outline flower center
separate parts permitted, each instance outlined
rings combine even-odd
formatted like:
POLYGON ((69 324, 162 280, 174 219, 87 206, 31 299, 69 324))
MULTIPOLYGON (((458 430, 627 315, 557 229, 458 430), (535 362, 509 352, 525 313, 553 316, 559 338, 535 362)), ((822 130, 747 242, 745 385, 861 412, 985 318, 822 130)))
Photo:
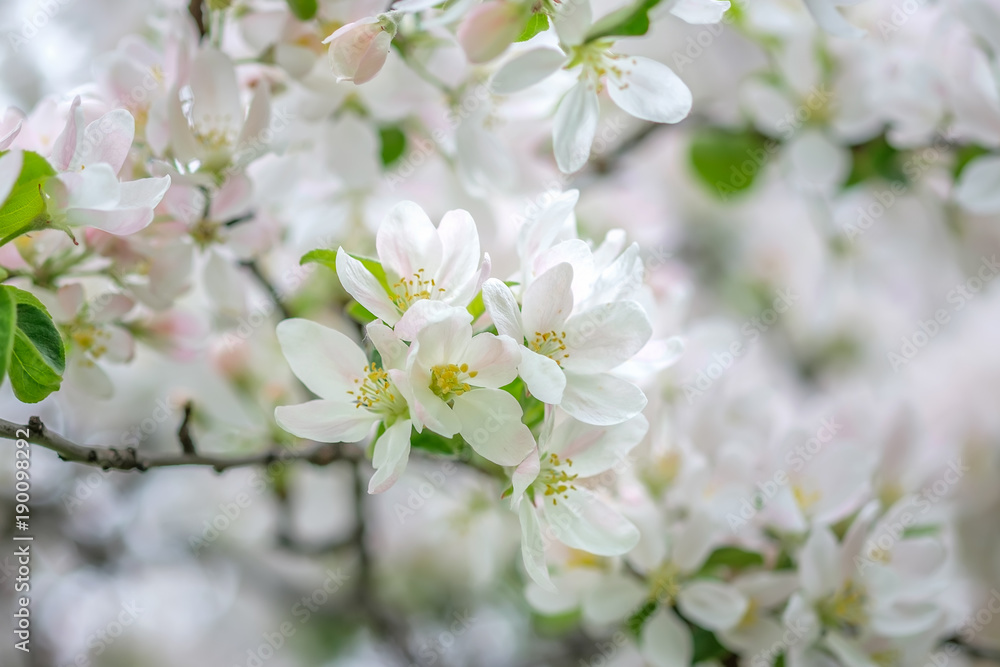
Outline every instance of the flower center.
POLYGON ((868 620, 868 614, 866 609, 867 597, 865 590, 852 580, 848 580, 841 588, 828 599, 821 604, 820 611, 821 616, 827 624, 837 626, 845 625, 854 629, 858 629, 864 626, 868 620))
POLYGON ((546 464, 540 472, 536 482, 544 488, 544 497, 551 497, 552 505, 557 505, 557 498, 561 496, 566 499, 568 490, 577 488, 572 483, 578 478, 577 474, 570 474, 561 466, 573 467, 572 459, 563 460, 557 455, 551 452, 545 460, 546 464))
POLYGON ((88 354, 92 359, 98 359, 107 352, 107 344, 111 338, 109 333, 90 324, 85 323, 74 325, 69 338, 84 352, 88 354))
POLYGON ((529 348, 538 353, 555 361, 561 366, 561 361, 569 356, 567 352, 565 343, 566 331, 559 332, 551 331, 546 333, 539 332, 535 332, 534 337, 529 343, 529 348))
POLYGON ((467 383, 468 379, 476 377, 478 372, 474 370, 470 371, 467 363, 459 365, 453 364, 440 364, 432 367, 430 388, 434 394, 446 401, 471 390, 471 386, 467 383))
POLYGON ((425 270, 421 268, 409 278, 403 278, 393 285, 394 295, 392 295, 392 301, 401 312, 405 312, 415 301, 434 298, 434 296, 446 292, 444 288, 437 287, 434 278, 427 279, 424 274, 425 270))
POLYGON ((402 397, 384 369, 377 367, 373 361, 366 369, 366 374, 363 380, 355 377, 354 382, 357 386, 352 390, 348 390, 348 394, 352 396, 356 408, 364 408, 374 413, 385 415, 400 414, 406 407, 402 397))
POLYGON ((797 504, 803 512, 807 511, 817 503, 822 495, 817 491, 810 491, 797 484, 793 486, 793 493, 797 504))
POLYGON ((679 593, 681 587, 680 572, 678 567, 672 562, 669 561, 664 563, 651 573, 650 580, 650 594, 652 599, 657 601, 666 606, 671 604, 679 593))

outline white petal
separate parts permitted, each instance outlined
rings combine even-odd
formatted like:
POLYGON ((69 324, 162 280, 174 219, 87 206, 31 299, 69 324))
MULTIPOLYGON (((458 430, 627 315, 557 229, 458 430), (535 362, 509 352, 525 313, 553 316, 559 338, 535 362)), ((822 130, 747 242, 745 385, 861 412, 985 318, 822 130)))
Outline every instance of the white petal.
POLYGON ((269 127, 271 115, 270 102, 270 89, 266 81, 262 81, 257 86, 235 145, 234 161, 238 164, 245 164, 261 154, 265 150, 267 143, 264 139, 271 133, 269 127))
POLYGON ((526 348, 521 348, 521 360, 518 369, 520 375, 531 394, 536 398, 544 403, 557 405, 561 403, 566 384, 566 377, 558 363, 549 358, 526 348))
POLYGON ((727 0, 723 1, 715 0, 678 0, 670 9, 670 13, 690 24, 696 25, 717 23, 722 20, 723 15, 729 10, 731 3, 727 0))
POLYGON ((517 303, 509 287, 498 279, 492 278, 483 283, 482 292, 484 305, 495 325, 499 334, 506 335, 519 342, 523 341, 523 330, 520 311, 517 303))
POLYGON ((559 104, 554 120, 553 133, 554 152, 559 169, 564 173, 573 173, 582 168, 589 158, 599 118, 599 104, 596 92, 588 82, 581 80, 570 89, 559 104))
POLYGON ((629 56, 620 66, 624 73, 615 80, 608 80, 608 93, 611 98, 620 108, 636 118, 661 123, 675 123, 685 118, 692 108, 692 95, 685 83, 667 66, 654 60, 638 56, 629 56))
POLYGON ((394 329, 397 336, 406 341, 411 341, 417 338, 424 329, 431 325, 457 316, 461 319, 471 323, 472 318, 470 313, 463 308, 457 308, 442 301, 426 299, 422 299, 411 304, 395 324, 394 329))
POLYGON ((228 137, 229 143, 234 143, 243 124, 244 115, 234 65, 228 56, 213 48, 203 48, 195 57, 192 68, 190 84, 193 98, 191 114, 195 126, 202 135, 216 134, 216 136, 228 137))
POLYGON ((574 0, 570 2, 562 2, 554 4, 556 12, 553 18, 553 24, 560 41, 565 44, 574 46, 582 43, 593 22, 590 0, 574 0))
POLYGON ((536 511, 529 501, 520 504, 519 517, 521 528, 522 557, 526 571, 533 581, 547 591, 553 592, 556 590, 549 577, 548 570, 545 559, 545 546, 536 511))
POLYGON ((392 326, 399 320, 399 312, 388 296, 385 289, 374 275, 359 261, 349 255, 343 248, 338 248, 336 263, 337 274, 345 290, 356 300, 373 314, 392 326))
POLYGON ((376 470, 369 483, 368 491, 372 494, 381 493, 393 486, 405 469, 410 449, 411 420, 400 420, 387 429, 376 442, 374 448, 372 463, 376 470))
POLYGON ((400 369, 404 368, 409 348, 397 335, 394 331, 381 322, 373 321, 367 325, 366 330, 368 336, 381 357, 383 368, 391 368, 400 369))
POLYGON ((830 530, 824 526, 815 526, 809 536, 799 555, 799 566, 803 589, 811 600, 817 600, 834 592, 839 583, 838 545, 836 538, 830 530))
POLYGON ((78 168, 82 165, 88 166, 99 163, 108 164, 116 174, 120 171, 128 155, 134 136, 134 118, 126 109, 114 109, 86 126, 83 137, 84 140, 79 152, 74 158, 70 168, 78 168))
POLYGON ((18 150, 10 152, 0 157, 0 208, 3 205, 13 188, 20 175, 23 165, 23 152, 18 150))
POLYGON ((543 512, 554 537, 568 546, 602 556, 615 556, 627 553, 638 543, 640 536, 638 529, 628 520, 589 491, 581 488, 568 490, 559 496, 543 496, 543 512))
POLYGON ((536 480, 540 470, 540 460, 538 448, 536 446, 529 454, 517 467, 511 476, 512 486, 512 506, 516 506, 521 500, 524 493, 530 484, 536 480))
POLYGON ((620 424, 604 427, 591 425, 572 419, 568 419, 557 426, 545 447, 546 452, 556 454, 563 460, 572 460, 572 467, 566 467, 567 471, 585 478, 601 474, 620 464, 624 466, 628 463, 627 457, 630 452, 642 439, 648 431, 648 422, 644 416, 640 414, 620 424))
POLYGON ((646 588, 634 577, 619 573, 611 573, 602 577, 599 584, 585 592, 583 603, 583 615, 588 622, 603 626, 623 622, 643 604, 649 594, 646 588))
POLYGON ((603 425, 619 424, 633 417, 643 410, 647 401, 641 389, 631 383, 609 374, 581 375, 566 372, 567 383, 560 406, 569 414, 575 418, 588 424, 603 425))
POLYGON ((451 309, 451 314, 430 323, 423 327, 416 339, 419 344, 418 348, 410 353, 415 359, 417 363, 427 369, 440 364, 461 364, 465 359, 472 338, 471 315, 465 310, 451 309))
POLYGON ((727 630, 736 626, 744 616, 750 602, 734 587, 724 582, 708 580, 693 581, 682 589, 677 598, 678 606, 684 616, 702 627, 712 631, 727 630))
MULTIPOLYGON (((412 399, 407 395, 407 401, 410 407, 410 412, 418 431, 424 426, 437 433, 449 438, 454 436, 461 428, 461 422, 455 412, 430 389, 431 374, 429 370, 411 362, 409 374, 404 383, 397 382, 394 377, 394 382, 406 395, 406 390, 401 389, 405 385, 412 393, 412 399)), ((415 352, 411 352, 412 359, 415 352)))
POLYGON ((517 376, 517 366, 521 359, 519 347, 509 336, 496 336, 490 333, 482 333, 473 337, 462 359, 469 367, 469 372, 475 372, 477 376, 469 378, 468 383, 474 386, 497 389, 512 382, 517 376))
POLYGON ((457 306, 465 307, 467 303, 453 302, 448 298, 453 296, 478 272, 481 258, 478 230, 472 217, 467 211, 458 209, 446 212, 439 223, 437 232, 440 239, 442 252, 440 267, 436 275, 436 287, 445 290, 442 297, 457 306))
POLYGON ((492 79, 492 88, 494 93, 504 95, 514 93, 529 87, 547 78, 558 70, 566 61, 566 56, 562 51, 552 48, 539 48, 527 51, 516 56, 504 64, 492 79))
POLYGON ((503 466, 515 466, 522 462, 536 446, 531 431, 520 421, 523 415, 521 407, 510 393, 497 389, 475 389, 454 398, 453 406, 455 414, 461 422, 461 434, 474 450, 486 459, 503 466))
POLYGON ((573 267, 567 263, 560 263, 550 269, 536 279, 525 291, 522 301, 522 314, 523 327, 530 340, 536 333, 562 332, 573 308, 573 297, 571 289, 573 277, 573 267))
POLYGON ((991 155, 977 158, 969 163, 963 171, 955 187, 955 199, 959 205, 971 212, 978 214, 992 214, 1000 212, 1000 155, 991 155))
POLYGON ((640 637, 640 652, 647 662, 654 667, 689 667, 693 654, 693 643, 690 632, 687 627, 670 609, 661 607, 643 625, 640 637))
POLYGON ((69 169, 78 150, 84 127, 83 111, 80 107, 81 101, 80 97, 76 96, 71 104, 66 124, 54 143, 50 157, 50 161, 57 171, 65 171, 69 169))
POLYGON ((570 371, 582 373, 591 373, 608 371, 630 359, 644 347, 651 337, 652 330, 648 315, 641 305, 633 301, 622 301, 597 306, 570 318, 566 323, 566 341, 568 356, 563 361, 563 367, 570 371))
POLYGON ((429 280, 437 273, 442 257, 442 245, 438 232, 424 211, 416 204, 410 201, 403 201, 393 207, 379 229, 376 236, 376 246, 379 257, 387 274, 392 275, 396 278, 412 279, 419 270, 423 269, 425 279, 429 280))
POLYGON ((848 23, 836 8, 834 0, 803 0, 819 26, 828 33, 835 36, 853 39, 858 39, 866 35, 865 31, 848 23))
POLYGON ((357 381, 363 377, 368 361, 361 349, 347 336, 337 331, 306 319, 289 319, 278 323, 276 330, 277 336, 283 352, 293 372, 309 389, 318 395, 354 407, 348 392, 356 389, 357 381))
POLYGON ((339 400, 314 400, 300 405, 280 406, 275 409, 275 420, 282 429, 299 437, 322 442, 356 442, 365 438, 378 418, 370 412, 339 400))

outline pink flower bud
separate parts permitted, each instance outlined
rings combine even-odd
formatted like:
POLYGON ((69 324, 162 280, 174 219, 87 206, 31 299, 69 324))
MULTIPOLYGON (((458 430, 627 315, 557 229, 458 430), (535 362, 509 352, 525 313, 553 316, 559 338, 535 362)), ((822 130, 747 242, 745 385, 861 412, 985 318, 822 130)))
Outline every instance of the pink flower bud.
POLYGON ((524 30, 527 17, 527 11, 518 4, 510 2, 490 1, 481 5, 469 13, 458 29, 458 39, 470 61, 474 63, 484 63, 501 54, 524 30))
POLYGON ((342 81, 352 81, 356 84, 361 84, 370 80, 378 73, 385 63, 395 31, 395 25, 386 18, 370 17, 342 26, 322 42, 329 43, 329 59, 334 74, 342 81))

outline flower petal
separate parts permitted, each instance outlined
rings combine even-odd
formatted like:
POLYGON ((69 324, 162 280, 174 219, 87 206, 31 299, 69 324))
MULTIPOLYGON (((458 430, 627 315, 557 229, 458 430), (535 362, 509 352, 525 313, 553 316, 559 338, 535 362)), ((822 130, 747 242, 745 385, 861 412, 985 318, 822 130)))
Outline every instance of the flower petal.
POLYGON ((382 493, 394 485, 404 471, 408 461, 410 446, 411 420, 400 420, 388 428, 376 442, 374 446, 372 463, 376 470, 369 483, 368 492, 372 494, 382 493))
POLYGON ((643 657, 653 667, 687 667, 691 664, 693 653, 693 643, 690 632, 671 610, 661 606, 659 610, 653 614, 643 626, 640 637, 640 651, 643 657))
POLYGON ((342 247, 338 249, 336 260, 336 268, 338 276, 345 290, 356 300, 373 314, 390 325, 394 325, 399 320, 400 314, 382 285, 374 275, 358 260, 351 257, 342 247))
POLYGON ((574 272, 571 264, 563 262, 554 266, 541 275, 526 289, 522 299, 522 308, 521 315, 524 329, 530 341, 534 335, 554 331, 561 334, 573 308, 573 296, 571 288, 574 272))
POLYGON ((366 437, 378 417, 370 412, 340 400, 314 400, 303 404, 287 406, 280 406, 275 409, 275 420, 282 429, 296 436, 320 442, 357 442, 366 437))
POLYGON ((738 589, 724 582, 708 580, 697 580, 682 588, 677 599, 678 606, 684 616, 702 627, 712 631, 728 630, 738 625, 748 609, 749 602, 738 589))
POLYGON ((816 22, 823 30, 831 35, 851 39, 858 39, 866 35, 865 31, 850 24, 838 11, 833 0, 804 0, 806 5, 816 22))
POLYGON ((23 152, 18 150, 12 151, 0 157, 0 207, 5 202, 17 181, 20 175, 23 165, 23 152))
POLYGON ((969 163, 962 172, 960 177, 955 187, 954 196, 958 204, 970 212, 986 215, 1000 212, 1000 155, 991 155, 977 158, 969 163))
POLYGON ((484 305, 495 325, 499 334, 508 336, 521 343, 524 338, 520 311, 515 298, 509 287, 498 279, 492 278, 483 283, 482 292, 484 305))
POLYGON ((504 64, 494 76, 491 83, 494 94, 506 95, 520 91, 542 81, 557 71, 566 61, 566 56, 561 50, 547 47, 529 50, 516 56, 504 64))
POLYGON ((521 358, 520 347, 508 336, 496 336, 490 333, 482 333, 473 337, 462 359, 476 375, 468 380, 469 385, 497 389, 514 381, 518 373, 517 368, 521 358))
POLYGON ((620 424, 603 427, 583 423, 574 419, 568 419, 557 426, 545 447, 545 452, 557 454, 561 460, 572 460, 572 468, 567 471, 585 478, 601 474, 611 469, 618 464, 627 462, 628 455, 647 433, 649 425, 645 417, 640 414, 620 424))
POLYGON ((535 481, 540 471, 540 458, 537 446, 529 454, 517 467, 511 476, 512 486, 512 506, 517 506, 529 485, 535 481))
POLYGON ((366 333, 381 357, 383 368, 391 368, 400 369, 404 368, 409 348, 398 336, 393 330, 380 321, 373 321, 366 326, 366 333))
POLYGON ((731 4, 728 0, 723 1, 715 0, 678 0, 670 7, 670 13, 690 24, 698 25, 718 23, 730 8, 731 4))
POLYGON ((108 164, 117 175, 124 164, 133 141, 135 129, 135 120, 126 109, 114 109, 87 125, 83 135, 84 140, 78 154, 73 157, 70 169, 77 169, 81 166, 89 167, 95 164, 108 164))
POLYGON ((478 273, 481 257, 479 236, 475 221, 467 211, 459 209, 446 212, 440 221, 437 232, 440 239, 442 252, 440 266, 436 274, 436 288, 445 290, 442 294, 443 298, 457 306, 464 307, 469 304, 453 301, 449 297, 459 296, 455 293, 469 282, 470 278, 478 273))
POLYGON ((430 280, 437 272, 440 266, 443 252, 441 241, 437 230, 421 207, 410 201, 403 201, 393 207, 379 229, 376 236, 376 248, 384 269, 395 279, 402 278, 411 279, 422 269, 425 280, 430 280))
POLYGON ((500 389, 475 389, 453 398, 454 412, 461 423, 461 434, 474 450, 486 459, 503 466, 515 466, 522 462, 536 446, 530 430, 521 421, 523 413, 520 405, 512 395, 500 389))
POLYGON ((608 94, 617 106, 636 118, 661 123, 675 123, 685 118, 692 108, 692 95, 685 83, 667 66, 654 60, 638 56, 630 56, 622 66, 623 72, 615 81, 608 80, 608 94))
POLYGON ((190 85, 193 99, 191 109, 191 115, 194 126, 202 136, 214 136, 228 139, 227 143, 234 143, 243 124, 244 116, 234 64, 227 55, 216 49, 208 47, 203 49, 195 56, 191 73, 190 85))
POLYGON ((808 538, 799 555, 799 569, 803 588, 809 599, 816 600, 833 593, 839 582, 838 544, 835 535, 825 526, 814 526, 808 538))
POLYGON ((545 559, 545 545, 535 508, 529 502, 523 502, 519 509, 519 516, 522 538, 522 558, 526 571, 533 581, 545 590, 553 593, 556 589, 550 579, 545 559))
POLYGON ((628 520, 589 491, 581 488, 570 488, 557 497, 546 497, 542 505, 543 512, 556 539, 570 547, 602 556, 615 556, 625 554, 637 545, 640 537, 638 529, 628 520))
POLYGON ((276 327, 277 336, 283 352, 293 372, 311 391, 324 398, 340 402, 354 410, 354 405, 347 392, 354 390, 359 380, 364 376, 368 361, 364 354, 354 341, 338 331, 331 329, 309 320, 295 318, 282 321, 276 327))
POLYGON ((588 424, 603 425, 619 424, 633 417, 643 410, 647 401, 641 389, 631 383, 609 374, 579 375, 567 372, 567 384, 560 406, 569 414, 575 418, 588 424))
POLYGON ((569 174, 577 171, 585 165, 589 157, 599 118, 599 104, 596 92, 586 80, 580 80, 561 100, 555 116, 553 130, 553 146, 557 164, 561 172, 569 174))
POLYGON ((643 348, 653 335, 648 315, 641 305, 633 301, 622 301, 598 306, 571 317, 565 324, 567 335, 565 340, 568 355, 562 362, 563 367, 569 371, 584 373, 591 373, 608 371, 630 359, 643 348))
POLYGON ((549 358, 526 348, 521 348, 521 361, 518 367, 518 371, 526 386, 533 396, 544 403, 557 405, 561 403, 566 384, 566 377, 558 363, 549 358))

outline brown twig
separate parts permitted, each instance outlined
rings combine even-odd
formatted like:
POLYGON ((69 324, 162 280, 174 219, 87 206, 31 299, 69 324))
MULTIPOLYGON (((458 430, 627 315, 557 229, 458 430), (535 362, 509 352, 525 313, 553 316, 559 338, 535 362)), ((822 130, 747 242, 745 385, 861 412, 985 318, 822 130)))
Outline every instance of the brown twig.
POLYGON ((193 439, 190 433, 190 421, 193 410, 193 405, 191 401, 187 401, 183 407, 184 415, 178 431, 178 438, 181 444, 184 454, 197 455, 193 439))

